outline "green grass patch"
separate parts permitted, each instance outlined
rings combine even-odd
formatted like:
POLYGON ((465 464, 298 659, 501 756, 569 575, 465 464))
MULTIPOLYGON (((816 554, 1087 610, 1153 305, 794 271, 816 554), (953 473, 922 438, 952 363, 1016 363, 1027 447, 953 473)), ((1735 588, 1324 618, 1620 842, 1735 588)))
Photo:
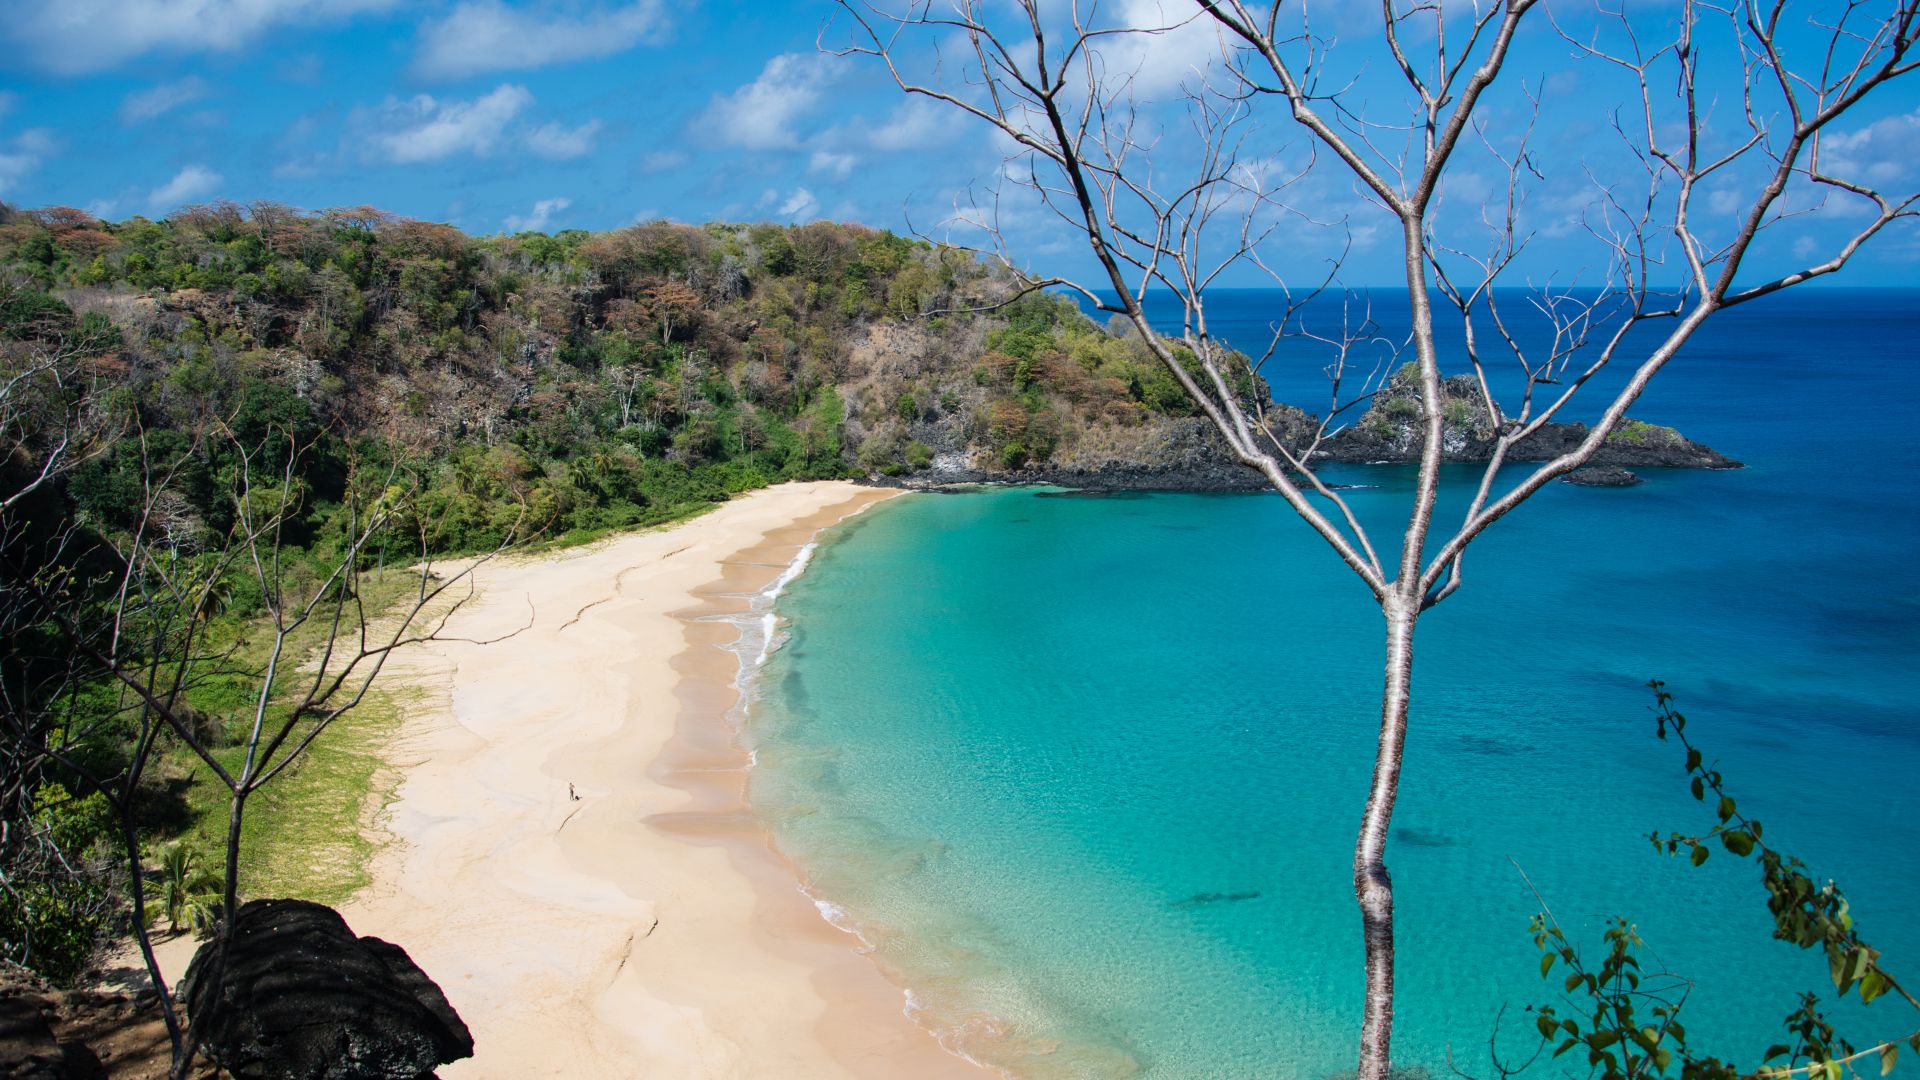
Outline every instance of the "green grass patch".
POLYGON ((1627 418, 1607 436, 1607 441, 1636 446, 1664 446, 1673 445, 1680 441, 1679 433, 1674 429, 1627 418))
MULTIPOLYGON (((370 883, 370 864, 385 840, 381 818, 396 794, 400 773, 386 767, 382 749, 426 691, 381 675, 361 703, 328 726, 292 765, 249 798, 241 833, 241 897, 290 897, 337 905, 370 883)), ((191 752, 179 747, 167 762, 172 773, 191 777, 186 793, 188 826, 176 838, 201 854, 203 865, 218 866, 223 862, 231 799, 226 789, 191 752)), ((564 549, 623 534, 664 529, 717 509, 719 502, 676 505, 645 523, 594 530, 574 530, 513 550, 513 554, 564 549)), ((201 688, 194 696, 196 705, 227 716, 227 741, 243 743, 257 683, 237 678, 201 688)), ((286 654, 302 661, 283 665, 276 696, 287 696, 304 687, 324 640, 325 620, 318 619, 291 637, 286 654)), ((418 582, 409 570, 397 569, 363 580, 362 597, 368 612, 395 612, 418 582)), ((271 629, 263 620, 236 621, 229 632, 241 641, 238 667, 258 671, 271 645, 271 629)), ((229 772, 237 774, 244 761, 245 747, 233 744, 212 752, 229 772)), ((269 710, 269 728, 286 714, 284 706, 269 710)))
MULTIPOLYGON (((390 802, 399 777, 383 771, 382 749, 419 693, 382 674, 358 705, 331 723, 292 764, 249 797, 241 832, 240 890, 242 897, 293 897, 337 905, 368 883, 369 863, 380 845, 377 814, 390 802)), ((205 866, 223 864, 230 809, 230 792, 192 752, 180 746, 169 757, 170 772, 191 777, 185 791, 187 826, 177 839, 199 853, 205 866)), ((275 695, 286 698, 308 687, 329 623, 319 617, 290 636, 275 695)), ((229 685, 211 686, 194 695, 196 704, 218 703, 228 743, 244 743, 256 682, 236 675, 229 685)), ((396 612, 417 586, 417 577, 402 569, 363 579, 361 598, 369 613, 396 612)), ((262 619, 234 628, 240 643, 236 668, 260 671, 273 641, 270 626, 262 619)), ((245 745, 228 745, 213 750, 211 755, 236 776, 244 763, 245 745)), ((276 730, 290 705, 278 704, 268 709, 267 730, 276 730)), ((298 730, 286 740, 290 748, 306 733, 298 730)), ((376 629, 385 621, 372 614, 376 629)))
POLYGON ((371 692, 363 704, 334 723, 287 772, 251 798, 243 827, 241 880, 248 896, 295 897, 338 906, 370 882, 370 863, 386 839, 380 821, 395 795, 401 775, 386 766, 382 750, 403 719, 406 707, 422 694, 406 686, 371 692))

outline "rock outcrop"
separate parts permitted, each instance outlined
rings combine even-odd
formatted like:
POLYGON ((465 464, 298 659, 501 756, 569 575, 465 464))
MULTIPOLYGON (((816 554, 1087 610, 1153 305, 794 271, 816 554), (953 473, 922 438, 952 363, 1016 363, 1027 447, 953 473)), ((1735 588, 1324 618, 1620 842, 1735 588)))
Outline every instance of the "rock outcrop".
POLYGON ((1560 479, 1564 482, 1578 486, 1599 487, 1628 487, 1644 483, 1643 479, 1636 474, 1626 469, 1613 466, 1588 466, 1576 470, 1560 479))
POLYGON ((52 1024, 54 1006, 50 998, 21 987, 8 987, 0 991, 0 1076, 12 1080, 63 1080, 75 1074, 70 1070, 66 1052, 55 1037, 52 1024))
MULTIPOLYGON (((1264 491, 1271 486, 1262 474, 1239 463, 1206 418, 1164 418, 1129 428, 1105 429, 1098 440, 1085 433, 1070 455, 1042 464, 1016 469, 997 468, 964 450, 941 453, 928 469, 875 482, 912 487, 936 487, 984 482, 1052 484, 1095 491, 1264 491)), ((1589 464, 1565 479, 1576 485, 1622 487, 1642 482, 1629 468, 1736 469, 1742 464, 1667 427, 1628 419, 1609 436, 1589 464)), ((1405 377, 1395 379, 1359 420, 1320 443, 1314 454, 1315 463, 1408 464, 1418 462, 1424 413, 1415 386, 1405 377)), ((1497 434, 1471 377, 1456 376, 1443 383, 1445 419, 1444 460, 1455 463, 1484 463, 1491 458, 1497 434)), ((1582 423, 1550 423, 1510 449, 1506 460, 1516 463, 1547 461, 1577 448, 1590 430, 1582 423)), ((1270 407, 1265 422, 1276 441, 1297 451, 1308 446, 1318 427, 1318 419, 1293 406, 1270 407)))
MULTIPOLYGON (((1395 376, 1376 396, 1364 416, 1323 445, 1319 459, 1349 463, 1404 463, 1418 461, 1425 413, 1416 382, 1409 371, 1395 376)), ((1590 462, 1593 466, 1740 469, 1741 463, 1688 439, 1674 429, 1628 419, 1612 432, 1590 462)), ((1441 404, 1445 428, 1443 454, 1446 461, 1468 463, 1489 461, 1499 434, 1473 377, 1461 375, 1443 380, 1441 404)), ((1508 460, 1519 462, 1550 460, 1576 448, 1587 436, 1590 428, 1580 423, 1549 423, 1509 450, 1508 460)))
POLYGON ((473 1038, 436 984, 396 945, 371 937, 356 937, 338 913, 323 905, 297 900, 255 900, 236 912, 222 973, 216 943, 208 942, 194 957, 183 986, 192 1031, 207 1054, 239 1080, 346 1080, 427 1077, 439 1065, 472 1055, 473 1038))

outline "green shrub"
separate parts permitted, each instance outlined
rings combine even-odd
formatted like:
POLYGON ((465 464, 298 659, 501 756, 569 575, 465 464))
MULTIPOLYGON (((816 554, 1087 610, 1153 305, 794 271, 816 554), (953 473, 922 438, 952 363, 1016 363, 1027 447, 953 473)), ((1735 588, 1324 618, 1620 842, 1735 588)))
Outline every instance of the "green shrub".
POLYGON ((1680 439, 1679 433, 1673 429, 1632 419, 1626 419, 1608 435, 1608 441, 1637 446, 1658 446, 1671 445, 1680 439))

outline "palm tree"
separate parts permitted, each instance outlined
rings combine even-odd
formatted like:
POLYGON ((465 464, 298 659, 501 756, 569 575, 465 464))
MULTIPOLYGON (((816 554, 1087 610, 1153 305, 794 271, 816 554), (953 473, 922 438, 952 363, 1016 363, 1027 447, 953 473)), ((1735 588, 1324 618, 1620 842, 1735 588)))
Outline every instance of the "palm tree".
POLYGON ((216 872, 201 865, 198 852, 176 841, 163 849, 160 861, 162 880, 161 903, 153 915, 165 914, 170 932, 178 934, 184 925, 197 932, 210 928, 215 919, 220 898, 221 878, 216 872))

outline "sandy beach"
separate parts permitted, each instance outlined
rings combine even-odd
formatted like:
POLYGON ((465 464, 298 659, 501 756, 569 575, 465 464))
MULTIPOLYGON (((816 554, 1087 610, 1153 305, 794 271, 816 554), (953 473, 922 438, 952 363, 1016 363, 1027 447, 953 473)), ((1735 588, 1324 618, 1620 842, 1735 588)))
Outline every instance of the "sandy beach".
POLYGON ((820 529, 891 494, 838 481, 760 490, 671 529, 622 537, 582 549, 492 562, 477 571, 478 596, 453 618, 442 641, 403 656, 391 675, 424 691, 424 702, 410 708, 389 755, 402 777, 385 823, 393 838, 373 865, 374 884, 343 910, 354 930, 399 942, 443 988, 476 1035, 476 1056, 442 1070, 443 1077, 981 1077, 987 1073, 949 1054, 902 1012, 903 996, 856 947, 857 941, 824 921, 743 805, 748 763, 725 716, 735 700, 731 624, 699 618, 745 609, 747 595, 770 584, 820 529), (528 625, 506 641, 475 645, 528 625))

